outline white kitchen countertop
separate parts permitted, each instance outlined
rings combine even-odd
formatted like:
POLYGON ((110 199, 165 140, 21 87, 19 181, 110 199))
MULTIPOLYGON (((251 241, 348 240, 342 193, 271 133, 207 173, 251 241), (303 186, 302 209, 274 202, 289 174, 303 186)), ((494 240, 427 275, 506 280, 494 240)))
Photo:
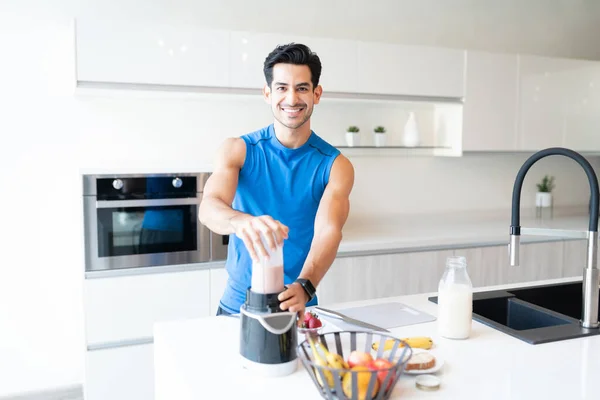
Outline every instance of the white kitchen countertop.
MULTIPOLYGON (((389 217, 385 219, 365 219, 348 222, 343 231, 343 238, 338 251, 338 256, 431 250, 467 247, 478 247, 496 245, 507 245, 509 241, 510 213, 500 215, 493 213, 469 215, 461 212, 461 214, 448 214, 389 217)), ((534 218, 522 216, 521 227, 579 230, 588 231, 589 216, 580 214, 557 216, 552 219, 537 220, 534 218)), ((545 236, 529 236, 523 235, 520 243, 529 243, 562 240, 562 238, 545 236)))
MULTIPOLYGON (((445 361, 443 368, 435 374, 441 378, 442 386, 437 392, 424 392, 415 387, 415 376, 403 374, 394 391, 392 398, 411 399, 424 398, 447 399, 598 399, 598 377, 600 373, 600 335, 583 338, 536 345, 532 345, 474 321, 470 339, 457 341, 439 338, 434 322, 390 329, 395 337, 431 336, 435 344, 431 351, 445 361)), ((242 368, 239 362, 239 319, 221 316, 157 323, 154 331, 155 400, 215 398, 273 399, 300 400, 321 398, 309 375, 300 364, 294 374, 278 378, 261 378, 242 368)), ((437 306, 426 299, 432 294, 422 294, 341 304, 334 308, 398 301, 430 314, 437 315, 437 306)), ((481 291, 559 282, 570 282, 578 279, 570 278, 476 289, 481 291)), ((329 330, 335 330, 328 321, 329 330)))

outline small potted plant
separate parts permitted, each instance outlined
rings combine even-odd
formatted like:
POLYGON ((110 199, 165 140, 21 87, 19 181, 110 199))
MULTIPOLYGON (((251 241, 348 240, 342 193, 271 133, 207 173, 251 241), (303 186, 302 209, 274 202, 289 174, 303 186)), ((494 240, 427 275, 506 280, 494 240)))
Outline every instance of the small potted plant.
POLYGON ((538 191, 536 194, 536 207, 552 207, 552 191, 554 188, 554 177, 545 175, 541 182, 536 184, 538 191))
POLYGON ((378 126, 374 128, 374 138, 375 146, 377 147, 381 147, 385 146, 386 140, 386 131, 384 127, 382 126, 378 126))
POLYGON ((360 142, 360 137, 359 133, 360 129, 356 126, 349 126, 346 132, 346 139, 347 145, 351 147, 358 146, 360 142))

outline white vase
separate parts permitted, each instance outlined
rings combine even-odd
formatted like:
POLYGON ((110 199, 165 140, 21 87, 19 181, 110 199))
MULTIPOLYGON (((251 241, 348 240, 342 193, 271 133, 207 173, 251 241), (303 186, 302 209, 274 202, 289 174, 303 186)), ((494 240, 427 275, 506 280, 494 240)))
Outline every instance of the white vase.
POLYGON ((384 147, 386 143, 386 133, 384 133, 374 132, 374 142, 376 147, 384 147))
POLYGON ((403 142, 404 146, 411 147, 415 147, 419 145, 420 141, 420 137, 415 117, 414 112, 410 112, 409 117, 405 125, 404 129, 403 138, 403 142))
POLYGON ((551 207, 552 203, 552 194, 548 192, 537 192, 536 195, 536 207, 551 207))
POLYGON ((359 146, 360 144, 360 136, 358 132, 346 132, 345 136, 346 140, 348 146, 351 147, 359 146))

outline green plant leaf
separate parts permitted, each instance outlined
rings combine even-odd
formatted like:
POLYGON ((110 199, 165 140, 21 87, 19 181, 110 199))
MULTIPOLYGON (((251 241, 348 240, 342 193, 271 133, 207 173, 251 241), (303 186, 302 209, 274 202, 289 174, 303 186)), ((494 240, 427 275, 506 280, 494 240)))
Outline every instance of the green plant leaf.
POLYGON ((538 189, 539 192, 545 192, 547 193, 552 192, 555 186, 554 181, 555 178, 552 176, 545 175, 541 182, 537 184, 536 185, 538 189))

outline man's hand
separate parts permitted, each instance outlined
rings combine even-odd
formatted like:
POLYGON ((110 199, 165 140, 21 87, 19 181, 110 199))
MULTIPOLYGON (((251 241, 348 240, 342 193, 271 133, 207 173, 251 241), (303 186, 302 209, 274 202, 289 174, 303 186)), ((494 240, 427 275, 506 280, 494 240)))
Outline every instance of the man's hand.
POLYGON ((308 295, 302 286, 298 283, 293 283, 288 285, 287 289, 278 295, 278 300, 281 301, 280 308, 284 311, 288 309, 292 312, 298 312, 298 319, 300 322, 304 320, 304 315, 306 304, 308 301, 308 295))
POLYGON ((259 261, 260 256, 268 258, 269 253, 263 244, 260 233, 262 233, 268 246, 273 250, 282 245, 284 239, 288 239, 289 228, 278 221, 267 215, 255 217, 247 214, 240 214, 231 218, 230 221, 235 233, 244 243, 251 257, 255 262, 259 261))

